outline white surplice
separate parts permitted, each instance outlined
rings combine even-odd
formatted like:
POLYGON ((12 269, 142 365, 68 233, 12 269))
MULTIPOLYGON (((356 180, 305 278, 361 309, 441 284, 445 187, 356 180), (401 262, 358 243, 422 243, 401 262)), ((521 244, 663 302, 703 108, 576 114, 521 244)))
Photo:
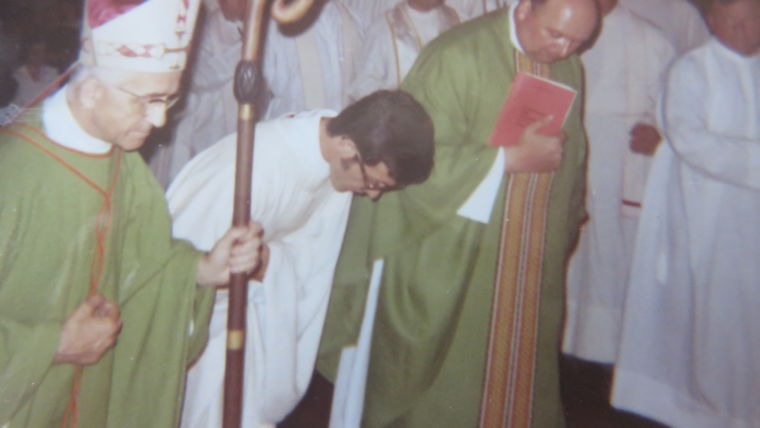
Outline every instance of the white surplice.
MULTIPOLYGON (((257 111, 262 119, 274 118, 286 113, 322 108, 339 111, 348 104, 347 87, 353 76, 353 56, 359 44, 357 24, 340 0, 329 0, 311 26, 298 34, 287 33, 274 22, 269 23, 263 51, 262 71, 268 88, 265 96, 256 103, 257 111)), ((190 71, 190 87, 185 96, 184 110, 179 112, 171 141, 158 147, 150 159, 150 167, 163 185, 167 186, 185 164, 197 154, 221 138, 236 131, 238 106, 233 93, 233 76, 242 48, 241 23, 226 20, 216 1, 206 1, 207 10, 200 33, 198 50, 190 71)))
POLYGON ((649 21, 661 30, 673 44, 678 54, 682 54, 704 43, 710 36, 710 32, 697 7, 688 0, 621 0, 621 2, 637 14, 649 21))
POLYGON ((405 0, 342 0, 346 5, 358 22, 364 36, 367 30, 375 22, 383 16, 385 12, 391 9, 396 5, 405 0))
POLYGON ((677 60, 670 73, 664 101, 664 125, 668 141, 655 155, 641 217, 627 296, 619 357, 614 379, 612 402, 617 407, 646 415, 674 427, 760 427, 760 311, 760 262, 760 223, 757 219, 760 212, 760 55, 745 57, 733 52, 714 39, 677 60))
MULTIPOLYGON (((359 23, 361 28, 365 30, 365 37, 371 32, 370 27, 380 19, 382 19, 385 13, 399 4, 405 2, 405 0, 343 0, 354 15, 359 23)), ((461 22, 469 20, 495 10, 509 6, 510 1, 506 0, 445 0, 445 4, 455 10, 459 16, 461 22)), ((512 3, 516 3, 516 0, 512 0, 512 3)))
POLYGON ((416 59, 422 47, 441 33, 459 23, 459 18, 455 10, 445 4, 426 12, 415 11, 405 0, 388 11, 369 28, 362 46, 356 58, 356 76, 349 86, 349 99, 356 100, 379 89, 397 89, 416 59))
POLYGON ((326 108, 339 111, 348 105, 347 88, 349 83, 353 78, 353 59, 360 45, 361 38, 358 24, 346 6, 339 0, 328 0, 323 6, 316 20, 308 29, 296 35, 289 35, 280 27, 273 23, 269 27, 268 40, 270 45, 264 51, 264 72, 272 97, 268 105, 264 118, 276 118, 283 114, 321 108, 326 108))
MULTIPOLYGON (((270 253, 266 274, 262 283, 251 281, 249 287, 245 364, 243 428, 273 426, 293 409, 307 389, 312 373, 327 306, 333 273, 343 236, 352 196, 350 192, 336 192, 329 179, 329 166, 322 157, 318 140, 320 118, 333 112, 315 111, 260 123, 256 128, 251 216, 262 223, 270 253)), ((175 237, 188 239, 201 249, 209 249, 231 224, 235 155, 235 135, 231 135, 195 157, 180 173, 166 194, 174 221, 175 237)), ((182 417, 182 427, 213 428, 221 426, 226 333, 227 293, 219 290, 212 317, 209 342, 202 356, 189 371, 182 417)))
POLYGON ((568 271, 567 309, 562 352, 585 359, 605 363, 614 363, 618 344, 624 298, 637 221, 638 212, 625 204, 640 203, 651 157, 631 152, 630 131, 637 122, 655 125, 656 106, 662 92, 667 69, 675 55, 674 48, 658 29, 633 13, 623 5, 619 5, 604 17, 602 30, 594 45, 582 55, 586 73, 585 123, 589 139, 588 179, 586 204, 590 219, 582 228, 579 244, 571 259, 568 271))
POLYGON ((482 15, 502 8, 509 7, 510 4, 516 4, 519 0, 446 0, 447 4, 457 10, 462 22, 463 22, 473 19, 482 15))

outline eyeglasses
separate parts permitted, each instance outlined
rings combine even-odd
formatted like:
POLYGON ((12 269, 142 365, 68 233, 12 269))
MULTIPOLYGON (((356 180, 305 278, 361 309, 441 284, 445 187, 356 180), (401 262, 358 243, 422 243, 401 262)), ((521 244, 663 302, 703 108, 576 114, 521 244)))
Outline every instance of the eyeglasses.
POLYGON ((358 152, 355 157, 360 169, 362 175, 363 183, 364 190, 379 190, 383 191, 387 190, 391 187, 386 183, 376 180, 372 179, 367 173, 365 164, 358 152))
POLYGON ((162 107, 166 110, 168 110, 178 103, 179 99, 179 95, 165 96, 139 95, 121 87, 113 85, 113 87, 130 96, 140 104, 144 111, 151 109, 162 107))

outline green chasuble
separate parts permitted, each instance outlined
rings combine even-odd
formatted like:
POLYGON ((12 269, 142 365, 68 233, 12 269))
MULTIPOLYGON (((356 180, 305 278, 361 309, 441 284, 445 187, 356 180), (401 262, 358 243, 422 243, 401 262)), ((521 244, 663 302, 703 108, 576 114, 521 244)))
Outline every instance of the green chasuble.
POLYGON ((83 368, 76 400, 79 428, 173 427, 177 425, 186 365, 203 348, 214 290, 201 290, 194 284, 199 253, 187 243, 171 240, 171 222, 161 188, 137 153, 125 153, 115 147, 105 155, 88 155, 53 143, 43 135, 38 113, 22 116, 19 124, 0 129, 0 427, 59 427, 71 400, 75 366, 70 364, 52 365, 63 321, 86 299, 90 285, 119 305, 123 326, 116 344, 98 363, 83 368))
MULTIPOLYGON (((468 22, 445 33, 426 47, 401 86, 422 103, 434 120, 436 148, 435 168, 430 179, 423 184, 386 194, 377 202, 355 197, 343 249, 339 261, 318 360, 319 371, 334 379, 341 347, 356 343, 373 259, 383 258, 385 262, 372 340, 362 426, 373 427, 477 427, 481 403, 498 246, 504 201, 500 192, 487 225, 456 214, 493 165, 498 150, 486 144, 515 74, 515 49, 509 39, 509 11, 505 9, 468 22)), ((563 130, 567 133, 563 163, 555 173, 549 197, 543 258, 540 262, 542 276, 537 332, 537 358, 534 376, 531 425, 540 428, 564 426, 559 393, 558 359, 563 308, 564 264, 575 241, 583 212, 586 142, 581 120, 579 95, 563 130)), ((582 95, 582 72, 579 58, 573 57, 550 65, 551 78, 576 88, 582 95)))

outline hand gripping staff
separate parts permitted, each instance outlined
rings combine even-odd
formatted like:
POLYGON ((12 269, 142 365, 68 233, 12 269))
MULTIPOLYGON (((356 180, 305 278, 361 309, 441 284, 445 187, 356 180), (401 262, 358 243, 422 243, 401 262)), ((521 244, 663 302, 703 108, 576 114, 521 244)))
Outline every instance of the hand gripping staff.
MULTIPOLYGON (((262 31, 263 15, 269 0, 248 0, 247 11, 243 35, 243 45, 241 59, 236 68, 234 80, 234 94, 239 104, 238 113, 236 166, 233 217, 233 226, 244 226, 249 223, 254 140, 256 117, 254 109, 254 101, 261 86, 260 47, 263 40, 262 31)), ((225 367, 223 421, 223 428, 237 428, 241 426, 242 403, 242 390, 244 370, 244 352, 246 321, 247 288, 248 276, 243 273, 232 274, 229 289, 229 303, 227 329, 227 345, 225 367)), ((292 0, 286 4, 285 0, 274 0, 270 13, 277 22, 285 24, 294 22, 301 18, 312 5, 313 0, 292 0)))

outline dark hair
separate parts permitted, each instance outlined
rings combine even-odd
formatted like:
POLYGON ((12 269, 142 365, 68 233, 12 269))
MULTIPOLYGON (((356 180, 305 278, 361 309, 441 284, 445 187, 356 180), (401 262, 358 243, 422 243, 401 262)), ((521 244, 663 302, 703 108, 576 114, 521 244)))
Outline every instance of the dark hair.
POLYGON ((382 162, 388 167, 389 173, 399 186, 421 182, 427 179, 432 169, 434 149, 432 120, 422 106, 409 94, 403 91, 380 90, 373 93, 348 106, 337 116, 327 123, 327 132, 333 136, 346 136, 354 142, 363 161, 368 165, 376 165, 382 162))
POLYGON ((13 78, 11 74, 0 69, 0 108, 6 107, 13 99, 16 93, 18 85, 17 81, 13 78))

